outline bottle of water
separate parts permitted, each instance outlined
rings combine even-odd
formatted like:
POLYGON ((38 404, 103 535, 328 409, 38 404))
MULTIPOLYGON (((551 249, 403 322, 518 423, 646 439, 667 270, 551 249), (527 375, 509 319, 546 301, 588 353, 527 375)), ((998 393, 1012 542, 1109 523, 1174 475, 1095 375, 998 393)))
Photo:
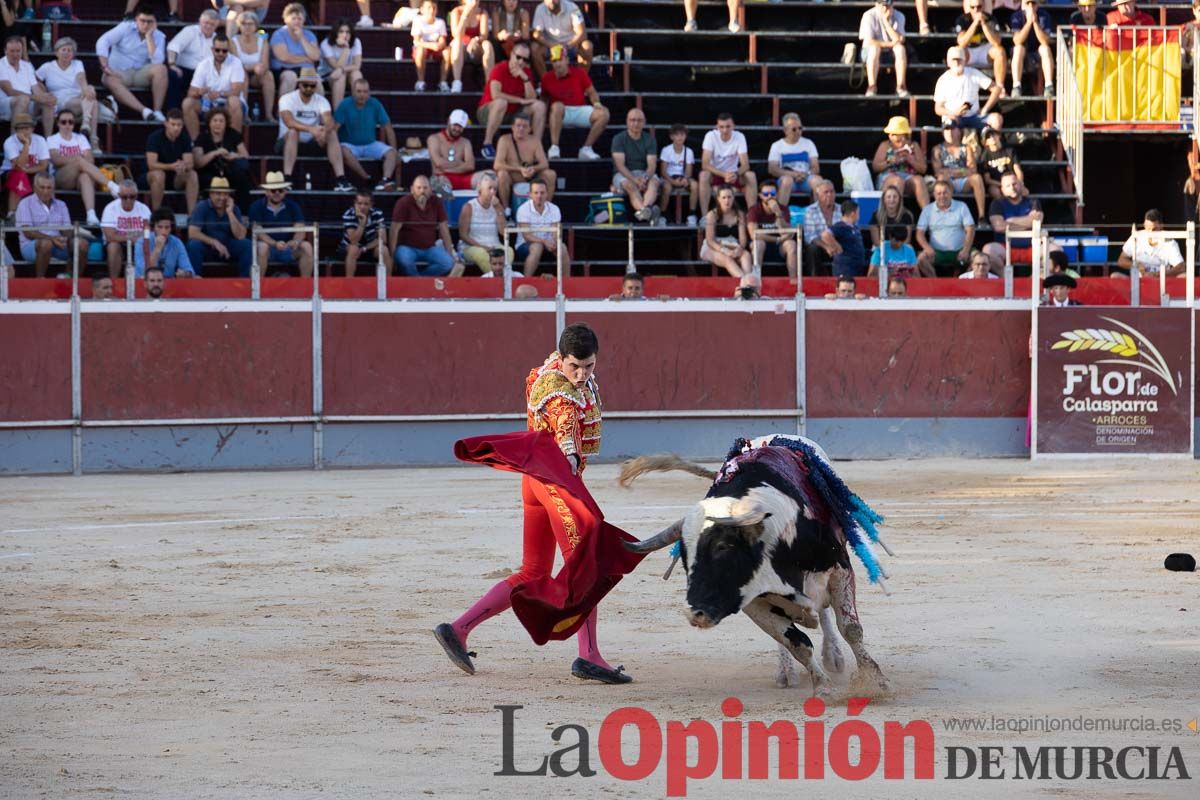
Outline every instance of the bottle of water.
POLYGON ((305 191, 312 191, 311 173, 307 172, 305 174, 305 191))
POLYGON ((52 22, 48 19, 44 21, 42 29, 41 52, 47 54, 51 52, 52 36, 52 22))
POLYGON ((260 104, 256 102, 253 107, 251 113, 253 121, 261 121, 262 118, 261 113, 261 108, 260 104))

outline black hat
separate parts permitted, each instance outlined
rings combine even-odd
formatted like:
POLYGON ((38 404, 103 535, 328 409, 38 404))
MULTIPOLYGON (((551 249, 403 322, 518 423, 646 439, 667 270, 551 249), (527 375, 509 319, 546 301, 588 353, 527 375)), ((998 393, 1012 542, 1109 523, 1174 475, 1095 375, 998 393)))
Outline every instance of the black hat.
POLYGON ((1066 273, 1055 273, 1046 277, 1042 284, 1047 288, 1055 286, 1065 286, 1072 289, 1076 288, 1077 284, 1076 280, 1066 273))
POLYGON ((1185 553, 1172 553, 1165 560, 1164 565, 1167 570, 1193 572, 1196 568, 1196 560, 1192 555, 1185 553))

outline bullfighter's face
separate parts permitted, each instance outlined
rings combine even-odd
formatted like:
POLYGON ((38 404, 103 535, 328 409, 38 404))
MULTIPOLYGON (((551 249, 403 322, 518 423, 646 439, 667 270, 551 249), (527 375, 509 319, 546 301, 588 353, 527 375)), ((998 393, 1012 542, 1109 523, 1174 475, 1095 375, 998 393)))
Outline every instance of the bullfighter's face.
POLYGON ((568 355, 562 359, 562 372, 573 385, 579 389, 584 386, 594 373, 597 360, 596 353, 584 358, 568 355))
POLYGON ((682 547, 682 556, 688 580, 685 616, 693 626, 703 628, 713 627, 725 618, 740 611, 742 604, 742 588, 749 583, 763 559, 762 524, 744 526, 714 524, 704 530, 692 541, 685 537, 682 547))

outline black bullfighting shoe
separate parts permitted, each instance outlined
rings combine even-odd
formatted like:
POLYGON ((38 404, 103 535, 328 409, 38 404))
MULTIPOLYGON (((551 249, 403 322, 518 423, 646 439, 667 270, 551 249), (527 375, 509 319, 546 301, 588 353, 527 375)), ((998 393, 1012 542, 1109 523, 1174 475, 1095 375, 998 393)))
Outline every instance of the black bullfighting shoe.
POLYGON ((575 658, 571 668, 572 675, 578 678, 586 680, 594 680, 609 684, 624 684, 633 681, 632 677, 624 671, 623 665, 613 669, 607 669, 582 658, 575 658))
POLYGON ((475 675, 475 670, 471 658, 476 657, 476 653, 467 651, 450 624, 442 622, 433 631, 435 637, 453 663, 469 675, 475 675))

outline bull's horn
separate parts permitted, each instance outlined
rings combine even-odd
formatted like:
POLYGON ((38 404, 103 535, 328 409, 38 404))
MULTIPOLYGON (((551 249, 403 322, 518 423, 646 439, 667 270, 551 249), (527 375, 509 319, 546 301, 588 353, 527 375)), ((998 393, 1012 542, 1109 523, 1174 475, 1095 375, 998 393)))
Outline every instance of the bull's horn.
POLYGON ((621 541, 625 548, 633 552, 642 553, 649 553, 663 548, 680 540, 682 533, 683 520, 681 519, 659 533, 647 539, 637 542, 621 541))
POLYGON ((752 525, 759 523, 771 516, 770 512, 755 511, 733 517, 717 517, 709 516, 705 519, 715 524, 726 526, 741 527, 752 525))

